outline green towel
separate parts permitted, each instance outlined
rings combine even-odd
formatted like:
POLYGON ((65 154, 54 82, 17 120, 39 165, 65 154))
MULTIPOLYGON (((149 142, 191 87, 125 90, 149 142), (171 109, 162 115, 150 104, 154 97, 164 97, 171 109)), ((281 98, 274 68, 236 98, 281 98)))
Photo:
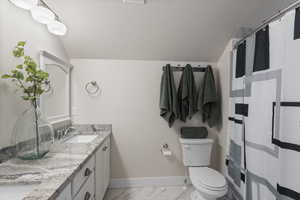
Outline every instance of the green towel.
POLYGON ((211 127, 216 126, 219 120, 220 115, 219 104, 219 96, 218 98, 212 67, 208 66, 205 72, 201 89, 200 90, 198 98, 198 108, 202 114, 202 116, 203 122, 207 122, 210 128, 211 127))
POLYGON ((175 121, 178 117, 178 105, 177 100, 175 83, 173 74, 171 70, 171 66, 168 64, 165 68, 161 81, 160 100, 160 116, 164 118, 168 123, 169 127, 173 125, 175 121))
POLYGON ((192 68, 189 64, 184 68, 179 85, 178 91, 178 95, 179 113, 180 120, 185 122, 187 118, 191 119, 194 114, 198 111, 197 106, 197 101, 196 88, 195 81, 192 68))

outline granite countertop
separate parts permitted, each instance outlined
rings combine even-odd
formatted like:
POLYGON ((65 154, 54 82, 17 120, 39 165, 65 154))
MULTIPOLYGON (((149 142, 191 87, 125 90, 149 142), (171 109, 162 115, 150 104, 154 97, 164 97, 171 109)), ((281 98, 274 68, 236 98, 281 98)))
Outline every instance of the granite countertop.
POLYGON ((87 128, 81 127, 80 133, 88 135, 95 134, 99 136, 90 143, 70 143, 56 142, 53 146, 50 151, 43 159, 32 161, 27 161, 14 158, 0 164, 0 186, 27 185, 36 184, 31 192, 22 199, 25 200, 52 200, 56 198, 59 193, 60 193, 73 177, 83 166, 103 142, 111 133, 111 126, 103 130, 92 132, 87 128))

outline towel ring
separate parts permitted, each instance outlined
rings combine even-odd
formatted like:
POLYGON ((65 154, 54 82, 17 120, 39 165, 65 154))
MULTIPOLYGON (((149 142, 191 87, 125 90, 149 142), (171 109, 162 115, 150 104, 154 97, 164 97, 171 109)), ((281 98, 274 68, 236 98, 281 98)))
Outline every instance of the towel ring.
POLYGON ((52 94, 53 92, 53 88, 50 81, 48 81, 45 83, 47 87, 45 89, 45 93, 48 94, 52 94))
POLYGON ((86 92, 91 95, 95 95, 96 94, 100 91, 100 87, 98 83, 95 81, 91 81, 87 83, 86 82, 85 88, 86 92))

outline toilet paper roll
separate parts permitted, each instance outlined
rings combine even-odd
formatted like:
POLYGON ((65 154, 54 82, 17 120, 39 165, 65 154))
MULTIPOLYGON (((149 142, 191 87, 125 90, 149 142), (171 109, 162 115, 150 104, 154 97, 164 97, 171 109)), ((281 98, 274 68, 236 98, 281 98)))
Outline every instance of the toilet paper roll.
POLYGON ((162 155, 167 157, 172 156, 172 152, 171 151, 166 149, 162 149, 162 155))

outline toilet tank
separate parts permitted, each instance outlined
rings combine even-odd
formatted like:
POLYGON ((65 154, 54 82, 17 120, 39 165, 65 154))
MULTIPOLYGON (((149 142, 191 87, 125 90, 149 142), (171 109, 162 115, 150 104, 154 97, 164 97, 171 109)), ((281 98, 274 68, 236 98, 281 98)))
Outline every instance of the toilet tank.
POLYGON ((213 144, 213 139, 180 139, 180 141, 182 148, 183 160, 183 164, 186 166, 195 166, 193 167, 200 166, 209 166, 210 164, 211 153, 213 144))

